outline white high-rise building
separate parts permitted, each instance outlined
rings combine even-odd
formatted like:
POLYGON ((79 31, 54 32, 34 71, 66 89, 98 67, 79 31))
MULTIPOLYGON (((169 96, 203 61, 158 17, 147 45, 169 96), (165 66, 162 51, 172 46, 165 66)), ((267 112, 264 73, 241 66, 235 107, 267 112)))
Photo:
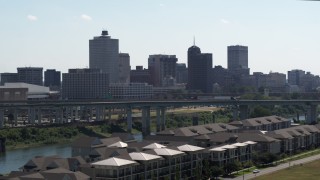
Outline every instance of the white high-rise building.
POLYGON ((108 73, 110 78, 110 83, 114 83, 118 82, 119 78, 119 40, 117 39, 111 39, 110 35, 109 37, 108 35, 108 31, 103 30, 101 36, 95 37, 93 39, 89 40, 89 65, 90 69, 99 69, 104 73, 108 73))

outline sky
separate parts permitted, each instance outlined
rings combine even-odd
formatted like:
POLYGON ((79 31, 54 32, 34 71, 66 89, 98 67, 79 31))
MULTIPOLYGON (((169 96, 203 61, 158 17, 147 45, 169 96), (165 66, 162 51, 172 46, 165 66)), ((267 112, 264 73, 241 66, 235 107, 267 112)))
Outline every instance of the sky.
POLYGON ((176 55, 179 63, 187 63, 187 49, 193 45, 193 39, 202 52, 213 54, 213 66, 220 65, 227 68, 227 45, 244 45, 249 47, 249 67, 252 72, 278 72, 286 74, 288 70, 301 69, 320 76, 320 2, 312 1, 286 0, 89 0, 0 0, 0 72, 17 72, 16 67, 41 67, 45 69, 57 69, 64 73, 71 68, 84 68, 89 67, 89 39, 100 35, 103 29, 107 30, 112 38, 119 39, 119 48, 121 52, 129 53, 132 70, 138 65, 147 66, 148 56, 152 54, 165 54, 176 55))

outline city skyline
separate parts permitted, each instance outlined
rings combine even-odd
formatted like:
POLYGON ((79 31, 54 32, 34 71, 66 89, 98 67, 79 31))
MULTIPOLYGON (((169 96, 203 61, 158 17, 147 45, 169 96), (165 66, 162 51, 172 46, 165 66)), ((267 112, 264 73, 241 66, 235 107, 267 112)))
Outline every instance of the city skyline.
POLYGON ((16 72, 16 67, 42 67, 46 69, 56 69, 64 73, 69 69, 89 67, 89 39, 100 34, 102 29, 106 29, 112 37, 119 40, 119 51, 129 53, 132 68, 140 64, 147 68, 149 54, 174 54, 178 59, 178 63, 187 63, 187 50, 193 43, 193 39, 195 35, 197 45, 204 52, 213 53, 213 66, 220 65, 227 68, 227 46, 240 44, 249 47, 249 67, 252 72, 262 72, 266 73, 270 71, 284 73, 292 69, 301 69, 316 74, 320 74, 317 68, 320 52, 317 47, 320 37, 315 36, 320 29, 320 25, 315 23, 320 17, 318 12, 319 2, 286 0, 280 2, 275 0, 257 2, 252 0, 232 1, 225 2, 211 1, 194 2, 188 1, 173 1, 161 0, 152 2, 143 0, 138 2, 124 1, 98 1, 94 4, 83 1, 63 1, 47 2, 31 1, 25 2, 0 0, 0 21, 2 28, 0 47, 2 51, 0 57, 2 64, 0 72, 16 72))

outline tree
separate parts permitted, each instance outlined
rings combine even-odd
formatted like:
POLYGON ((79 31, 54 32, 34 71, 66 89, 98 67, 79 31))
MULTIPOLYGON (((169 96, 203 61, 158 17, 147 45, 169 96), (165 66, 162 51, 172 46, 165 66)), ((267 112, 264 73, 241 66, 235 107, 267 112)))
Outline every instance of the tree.
POLYGON ((233 161, 235 162, 231 162, 227 163, 224 167, 224 170, 225 174, 229 175, 230 174, 235 171, 236 171, 240 170, 241 166, 239 162, 237 161, 233 161))
POLYGON ((270 116, 272 115, 270 110, 262 106, 258 106, 256 107, 255 107, 251 115, 252 118, 259 117, 270 116))
POLYGON ((216 180, 217 178, 218 177, 223 174, 223 169, 220 167, 216 166, 212 166, 211 169, 211 176, 215 178, 216 180))

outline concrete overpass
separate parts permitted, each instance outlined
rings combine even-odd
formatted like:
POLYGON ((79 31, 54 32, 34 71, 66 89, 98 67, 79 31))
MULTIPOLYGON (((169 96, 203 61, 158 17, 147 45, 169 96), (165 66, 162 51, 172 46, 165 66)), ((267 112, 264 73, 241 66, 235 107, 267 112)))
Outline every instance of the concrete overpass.
POLYGON ((165 130, 165 112, 167 107, 198 106, 205 106, 232 107, 234 118, 238 117, 241 119, 248 119, 249 107, 255 105, 299 105, 307 107, 307 123, 312 123, 316 121, 317 116, 316 107, 320 104, 320 100, 182 100, 160 101, 98 101, 94 100, 72 101, 56 101, 49 100, 45 101, 18 101, 14 102, 10 101, 4 102, 0 102, 0 127, 2 129, 5 115, 6 114, 10 113, 16 126, 18 124, 17 120, 19 115, 21 116, 21 112, 27 112, 28 122, 30 124, 35 124, 36 119, 38 124, 42 123, 43 117, 42 119, 43 112, 46 112, 50 121, 54 119, 54 123, 64 123, 68 121, 69 116, 71 120, 78 119, 80 114, 84 112, 89 112, 91 120, 94 112, 96 121, 106 120, 105 112, 108 111, 108 119, 111 120, 112 109, 123 109, 126 115, 128 132, 131 132, 132 126, 132 108, 140 108, 142 111, 142 128, 143 134, 150 134, 150 109, 154 109, 156 112, 156 117, 157 131, 165 130))

